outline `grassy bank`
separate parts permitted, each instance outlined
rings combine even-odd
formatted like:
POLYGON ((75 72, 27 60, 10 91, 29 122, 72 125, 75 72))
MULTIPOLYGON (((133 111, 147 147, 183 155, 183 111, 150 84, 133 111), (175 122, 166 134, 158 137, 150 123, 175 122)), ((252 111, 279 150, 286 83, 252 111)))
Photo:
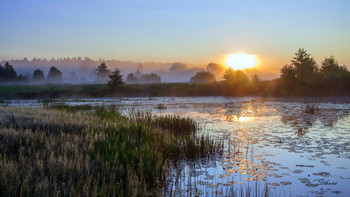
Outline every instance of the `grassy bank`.
POLYGON ((106 84, 95 84, 73 85, 64 84, 28 85, 0 85, 0 99, 33 99, 52 98, 87 97, 99 97, 122 96, 204 96, 225 95, 226 93, 221 83, 213 84, 201 84, 175 83, 163 84, 127 84, 116 90, 111 91, 106 84))
POLYGON ((9 99, 30 99, 83 98, 119 97, 146 97, 169 96, 346 96, 350 95, 350 91, 346 90, 336 90, 338 91, 329 90, 319 87, 308 88, 301 85, 296 87, 291 88, 287 86, 283 86, 276 80, 270 81, 262 81, 257 84, 248 84, 241 86, 230 85, 223 82, 217 82, 209 84, 174 83, 148 84, 126 84, 116 89, 112 90, 105 84, 81 84, 77 85, 61 84, 26 85, 0 85, 0 99, 4 100, 9 99))
POLYGON ((222 153, 222 145, 207 136, 197 136, 199 125, 193 120, 176 116, 155 116, 149 113, 133 113, 127 116, 122 116, 118 112, 107 107, 91 107, 76 108, 63 105, 57 105, 44 108, 30 108, 0 107, 0 196, 14 196, 21 193, 25 196, 112 196, 131 196, 148 195, 155 196, 168 194, 167 188, 174 176, 173 172, 179 162, 209 157, 222 153))
POLYGON ((81 85, 59 84, 45 84, 41 85, 0 85, 0 99, 26 99, 49 98, 57 98, 78 97, 103 97, 108 95, 108 89, 107 85, 103 84, 87 84, 81 85))

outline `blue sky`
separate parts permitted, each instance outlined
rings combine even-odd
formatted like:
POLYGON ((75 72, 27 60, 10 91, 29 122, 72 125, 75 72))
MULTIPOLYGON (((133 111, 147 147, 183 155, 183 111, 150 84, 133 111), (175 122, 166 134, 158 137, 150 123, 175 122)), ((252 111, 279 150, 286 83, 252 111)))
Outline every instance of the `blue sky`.
POLYGON ((257 54, 264 67, 279 67, 288 62, 299 47, 307 49, 318 62, 327 55, 334 55, 340 63, 350 65, 350 1, 331 0, 277 1, 216 1, 210 0, 192 1, 178 0, 174 1, 108 0, 62 0, 58 1, 48 0, 1 0, 0 35, 0 59, 41 57, 42 58, 79 56, 84 57, 141 61, 182 62, 204 64, 211 62, 218 62, 224 54, 243 52, 257 54))

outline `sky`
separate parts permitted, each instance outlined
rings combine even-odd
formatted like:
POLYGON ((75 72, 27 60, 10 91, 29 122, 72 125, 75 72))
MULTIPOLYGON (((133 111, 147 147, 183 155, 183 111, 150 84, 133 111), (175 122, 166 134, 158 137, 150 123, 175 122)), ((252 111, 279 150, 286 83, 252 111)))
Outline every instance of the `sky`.
POLYGON ((190 64, 207 64, 211 62, 223 62, 223 58, 226 54, 241 53, 255 54, 259 61, 258 68, 278 72, 283 65, 287 64, 299 48, 304 48, 320 63, 324 57, 334 55, 341 65, 345 64, 349 69, 350 63, 350 0, 312 0, 276 1, 246 0, 242 1, 186 0, 161 0, 157 1, 147 0, 64 0, 57 1, 51 0, 1 0, 0 35, 0 59, 44 58, 61 57, 83 57, 139 61, 174 62, 182 62, 190 64))

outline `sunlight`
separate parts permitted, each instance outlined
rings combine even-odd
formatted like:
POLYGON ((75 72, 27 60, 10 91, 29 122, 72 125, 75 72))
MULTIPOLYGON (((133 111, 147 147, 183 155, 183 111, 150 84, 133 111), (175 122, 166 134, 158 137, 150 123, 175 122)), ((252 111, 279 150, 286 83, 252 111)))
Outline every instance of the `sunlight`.
POLYGON ((245 54, 242 53, 238 54, 229 54, 225 61, 226 65, 234 69, 235 70, 239 70, 256 66, 258 62, 256 57, 254 55, 250 54, 245 54))
POLYGON ((248 117, 233 115, 226 115, 226 120, 230 121, 234 121, 245 122, 250 121, 254 119, 254 117, 248 117))

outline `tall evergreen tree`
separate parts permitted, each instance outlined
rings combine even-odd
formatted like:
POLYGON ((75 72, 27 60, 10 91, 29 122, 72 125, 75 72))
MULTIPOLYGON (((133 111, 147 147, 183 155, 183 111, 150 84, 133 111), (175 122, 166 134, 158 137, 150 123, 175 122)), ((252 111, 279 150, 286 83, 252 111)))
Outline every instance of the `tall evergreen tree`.
POLYGON ((116 89, 120 87, 124 84, 124 82, 122 78, 122 74, 121 76, 119 68, 116 68, 109 76, 108 86, 112 89, 116 89))
POLYGON ((108 70, 106 64, 103 62, 97 67, 96 72, 97 70, 96 75, 95 81, 98 83, 103 83, 107 82, 109 74, 110 74, 110 70, 108 70))
POLYGON ((4 66, 1 66, 0 64, 0 81, 7 82, 12 81, 16 81, 17 79, 17 74, 12 65, 10 65, 7 61, 4 66))

